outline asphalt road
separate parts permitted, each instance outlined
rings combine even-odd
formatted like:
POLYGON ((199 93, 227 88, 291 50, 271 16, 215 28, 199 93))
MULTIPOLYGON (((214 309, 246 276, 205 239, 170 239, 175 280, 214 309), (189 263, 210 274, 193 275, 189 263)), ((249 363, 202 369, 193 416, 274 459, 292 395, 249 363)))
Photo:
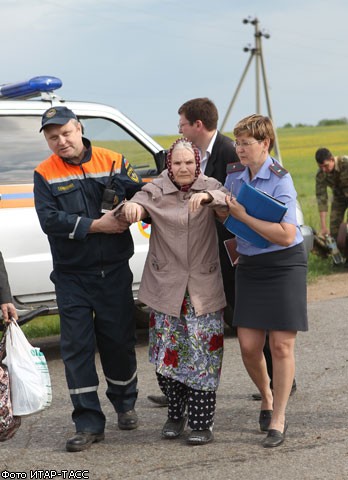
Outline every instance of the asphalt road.
POLYGON ((105 386, 102 374, 99 392, 107 418, 106 439, 84 452, 70 453, 65 451, 65 440, 75 431, 70 417, 71 409, 64 376, 64 370, 55 341, 37 342, 47 356, 53 387, 53 405, 45 411, 22 419, 22 424, 14 438, 0 445, 0 478, 87 478, 96 480, 117 479, 148 479, 165 480, 206 479, 291 480, 295 479, 322 480, 343 480, 348 478, 348 297, 309 304, 310 332, 299 334, 296 349, 298 390, 289 400, 287 416, 289 426, 286 442, 276 449, 265 449, 260 445, 264 435, 258 432, 258 411, 261 404, 252 400, 251 395, 255 390, 244 369, 236 338, 227 334, 221 383, 218 393, 214 443, 204 446, 186 446, 185 439, 187 433, 177 441, 161 440, 160 431, 166 417, 166 409, 152 406, 147 399, 148 394, 158 393, 153 367, 147 360, 147 334, 140 334, 137 349, 139 380, 139 398, 136 406, 141 421, 138 430, 127 432, 118 430, 114 413, 104 394, 105 386))

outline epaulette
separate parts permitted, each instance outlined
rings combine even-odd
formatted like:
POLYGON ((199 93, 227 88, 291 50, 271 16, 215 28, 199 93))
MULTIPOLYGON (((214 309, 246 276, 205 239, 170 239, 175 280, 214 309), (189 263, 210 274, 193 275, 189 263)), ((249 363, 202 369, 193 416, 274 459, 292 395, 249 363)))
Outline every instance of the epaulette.
POLYGON ((226 169, 226 174, 229 174, 244 171, 246 167, 239 162, 235 162, 231 163, 228 163, 226 169))
POLYGON ((281 177, 285 176, 288 172, 287 170, 278 163, 277 162, 273 162, 273 163, 269 168, 273 173, 279 177, 281 177))

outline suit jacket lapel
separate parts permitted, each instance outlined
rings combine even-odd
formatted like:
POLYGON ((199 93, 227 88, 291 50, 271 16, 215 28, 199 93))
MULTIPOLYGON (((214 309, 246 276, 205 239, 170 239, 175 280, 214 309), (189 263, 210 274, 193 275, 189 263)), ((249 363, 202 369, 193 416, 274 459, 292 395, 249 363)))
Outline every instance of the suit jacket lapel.
POLYGON ((218 154, 219 146, 221 142, 221 134, 217 131, 217 136, 215 140, 211 154, 209 157, 206 167, 205 171, 205 175, 210 176, 212 176, 212 172, 214 171, 214 165, 218 157, 218 154))

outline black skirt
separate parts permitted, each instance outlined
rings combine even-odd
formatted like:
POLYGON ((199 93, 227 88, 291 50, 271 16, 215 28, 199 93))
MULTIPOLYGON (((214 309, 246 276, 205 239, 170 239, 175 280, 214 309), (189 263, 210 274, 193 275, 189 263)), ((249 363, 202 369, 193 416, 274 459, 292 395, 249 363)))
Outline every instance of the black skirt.
POLYGON ((233 325, 239 327, 284 331, 308 331, 306 279, 307 275, 307 261, 303 243, 278 251, 252 256, 240 255, 236 270, 236 298, 233 325))

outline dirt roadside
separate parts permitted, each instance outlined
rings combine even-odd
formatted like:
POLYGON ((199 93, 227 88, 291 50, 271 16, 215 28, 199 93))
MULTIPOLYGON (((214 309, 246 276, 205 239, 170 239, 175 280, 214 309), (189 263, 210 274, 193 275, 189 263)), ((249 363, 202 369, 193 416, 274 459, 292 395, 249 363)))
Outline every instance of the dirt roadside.
POLYGON ((345 271, 322 277, 315 281, 308 284, 307 289, 307 294, 308 302, 312 302, 320 300, 326 300, 335 298, 339 298, 348 296, 348 269, 343 270, 345 271))

